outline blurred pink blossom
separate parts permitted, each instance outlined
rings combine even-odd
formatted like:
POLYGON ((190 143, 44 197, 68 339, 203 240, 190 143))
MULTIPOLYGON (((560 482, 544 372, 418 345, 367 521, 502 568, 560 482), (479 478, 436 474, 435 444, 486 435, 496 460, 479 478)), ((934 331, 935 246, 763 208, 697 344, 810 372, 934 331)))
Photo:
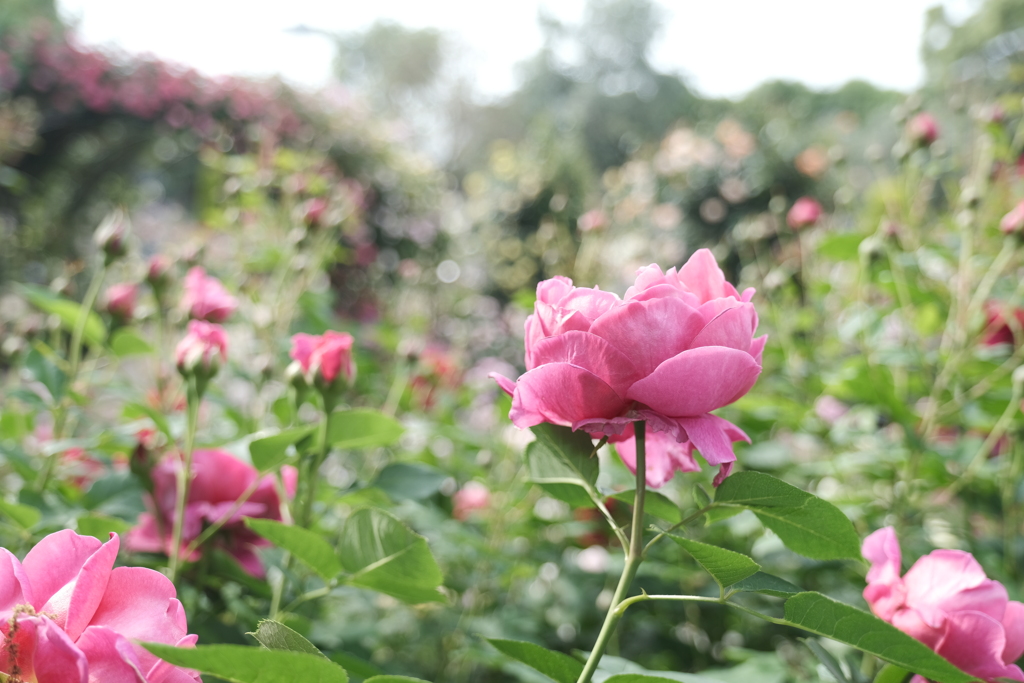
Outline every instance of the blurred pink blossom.
POLYGON ((793 205, 787 215, 787 223, 791 229, 797 230, 814 225, 820 218, 822 211, 822 207, 815 199, 808 197, 800 197, 793 205))
MULTIPOLYGON (((210 525, 230 515, 210 542, 233 556, 247 573, 257 577, 264 576, 264 569, 256 552, 257 548, 271 545, 246 527, 242 518, 249 517, 281 521, 281 503, 273 474, 260 477, 256 468, 224 451, 199 449, 193 453, 192 476, 183 524, 181 553, 210 525), (241 496, 256 482, 256 487, 248 499, 232 512, 241 496)), ((170 554, 172 550, 172 531, 177 493, 177 473, 183 463, 176 454, 165 458, 151 470, 153 492, 149 501, 150 511, 142 514, 136 527, 129 531, 126 539, 127 545, 132 551, 170 554)), ((281 470, 287 496, 294 496, 297 478, 296 468, 286 466, 281 470)), ((185 561, 198 561, 206 549, 199 546, 185 561)))
POLYGON ((107 290, 105 295, 106 303, 106 310, 115 317, 123 321, 130 321, 134 316, 134 312, 138 291, 137 285, 133 283, 118 283, 110 286, 107 290))
POLYGON ((1020 234, 1024 229, 1024 199, 1010 211, 1001 219, 999 226, 1001 231, 1005 234, 1020 234))
POLYGON ((208 372, 215 372, 227 359, 227 336, 222 327, 218 325, 199 320, 194 320, 189 323, 187 335, 181 340, 176 348, 175 357, 177 367, 183 372, 194 372, 198 367, 208 372))
POLYGON ((299 363, 308 381, 312 384, 318 375, 328 384, 332 384, 339 375, 343 375, 347 382, 353 380, 355 373, 355 366, 352 355, 353 338, 350 334, 328 331, 322 336, 300 333, 293 336, 290 357, 299 363))
POLYGON ((237 300, 229 294, 218 279, 207 275, 204 269, 198 265, 189 270, 184 280, 184 294, 181 305, 188 311, 190 318, 216 323, 224 322, 237 308, 237 300))
POLYGON ((906 130, 909 140, 915 144, 922 146, 930 146, 938 138, 939 132, 938 126, 934 117, 929 112, 921 112, 912 117, 908 122, 906 130))
MULTIPOLYGON (((970 553, 957 550, 937 550, 921 558, 901 577, 901 551, 894 530, 887 526, 865 538, 862 549, 864 557, 871 563, 863 596, 876 615, 925 644, 967 673, 990 682, 999 677, 1024 682, 1024 672, 1013 663, 1024 653, 1024 604, 1009 600, 1005 586, 986 577, 984 570, 970 553)), ((926 683, 923 677, 915 676, 912 683, 926 683)))
POLYGON ((484 484, 474 481, 470 481, 453 495, 453 517, 458 520, 463 521, 469 518, 474 511, 487 509, 491 502, 491 495, 489 489, 484 484))

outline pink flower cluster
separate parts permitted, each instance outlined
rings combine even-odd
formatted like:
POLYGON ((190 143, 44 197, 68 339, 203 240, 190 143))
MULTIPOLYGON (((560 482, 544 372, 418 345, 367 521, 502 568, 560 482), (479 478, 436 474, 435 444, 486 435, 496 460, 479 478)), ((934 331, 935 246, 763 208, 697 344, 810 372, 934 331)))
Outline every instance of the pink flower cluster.
MULTIPOLYGON (((888 527, 876 531, 865 539, 862 549, 864 557, 871 562, 864 597, 875 614, 928 646, 965 672, 990 682, 999 677, 1024 682, 1024 672, 1013 663, 1024 653, 1024 604, 1009 600, 1005 586, 987 577, 984 570, 970 553, 957 550, 937 550, 921 558, 901 577, 901 551, 894 530, 888 527)), ((916 676, 911 683, 925 683, 924 677, 916 676)))
MULTIPOLYGON (((281 503, 273 475, 261 477, 255 468, 224 451, 216 450, 197 450, 193 453, 192 480, 186 503, 180 554, 210 525, 230 514, 214 537, 214 544, 222 548, 236 559, 245 571, 254 576, 263 577, 264 570, 256 550, 270 544, 244 526, 244 516, 281 521, 281 503), (236 509, 237 502, 255 482, 256 487, 250 496, 236 509)), ((138 525, 129 532, 126 539, 127 545, 132 551, 172 554, 172 533, 177 491, 177 472, 183 465, 177 456, 164 458, 151 472, 153 487, 151 512, 141 514, 138 525)), ((292 467, 284 467, 281 474, 289 497, 294 495, 298 472, 292 467)), ((205 548, 198 547, 185 560, 195 561, 201 558, 205 548)))
POLYGON ((655 264, 640 270, 636 281, 623 297, 594 288, 578 288, 561 276, 538 284, 534 314, 526 319, 526 373, 515 382, 499 375, 491 375, 514 398, 509 418, 521 429, 545 422, 584 430, 616 443, 626 465, 636 468, 632 422, 646 420, 652 433, 647 440, 647 485, 660 488, 677 471, 699 470, 692 453, 696 448, 709 464, 721 466, 715 485, 728 476, 735 458, 731 442, 749 439, 739 428, 710 412, 733 402, 750 390, 761 372, 761 356, 767 337, 753 338, 759 320, 752 304, 753 288, 741 294, 727 282, 709 250, 697 251, 680 270, 663 271, 655 264))
POLYGON ((177 367, 184 373, 194 372, 198 368, 206 372, 213 373, 227 360, 227 337, 223 328, 218 325, 199 320, 193 320, 189 323, 187 335, 179 343, 176 348, 175 357, 177 367))
POLYGON ((0 671, 15 680, 50 683, 198 683, 200 679, 196 673, 169 665, 136 643, 155 642, 179 646, 194 646, 197 636, 187 634, 186 615, 171 581, 153 569, 114 566, 120 543, 116 533, 106 543, 65 529, 45 537, 20 561, 6 549, 0 549, 0 671))
POLYGON ((34 93, 48 96, 57 111, 69 112, 81 108, 100 113, 122 112, 144 119, 162 119, 174 129, 190 128, 205 138, 217 133, 217 122, 226 120, 243 123, 260 123, 280 137, 294 135, 301 126, 299 117, 280 95, 281 86, 261 86, 239 79, 209 79, 192 70, 181 69, 156 60, 118 63, 105 53, 80 46, 70 37, 40 31, 30 38, 8 35, 6 45, 0 46, 0 86, 20 94, 34 93))

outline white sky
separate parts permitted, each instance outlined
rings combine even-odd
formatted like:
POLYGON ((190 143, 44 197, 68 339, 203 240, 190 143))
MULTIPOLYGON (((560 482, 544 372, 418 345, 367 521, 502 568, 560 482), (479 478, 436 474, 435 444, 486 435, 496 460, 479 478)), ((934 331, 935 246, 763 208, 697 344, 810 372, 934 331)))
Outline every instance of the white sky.
MULTIPOLYGON (((79 21, 79 33, 86 43, 117 47, 132 53, 146 53, 197 68, 207 74, 280 75, 297 84, 319 86, 328 82, 333 51, 330 42, 322 36, 289 34, 285 29, 301 24, 331 32, 359 30, 384 17, 412 27, 434 26, 454 33, 466 46, 470 67, 476 74, 479 91, 498 96, 516 87, 513 64, 534 54, 542 43, 536 20, 541 5, 565 21, 579 20, 585 0, 362 0, 85 0, 57 0, 66 18, 79 21)), ((798 80, 815 87, 836 86, 857 77, 884 87, 912 90, 923 77, 918 55, 925 11, 930 5, 945 4, 955 18, 965 16, 978 0, 661 0, 669 18, 652 57, 657 69, 683 73, 700 93, 711 96, 739 96, 763 81, 778 78, 798 80)))

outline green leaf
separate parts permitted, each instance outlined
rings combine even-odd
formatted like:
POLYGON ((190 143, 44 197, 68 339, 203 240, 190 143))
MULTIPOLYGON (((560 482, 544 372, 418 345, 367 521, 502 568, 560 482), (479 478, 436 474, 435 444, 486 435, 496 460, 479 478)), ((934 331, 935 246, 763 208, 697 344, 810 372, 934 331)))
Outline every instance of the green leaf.
POLYGON ((630 673, 614 675, 604 680, 604 683, 678 683, 679 680, 687 680, 685 679, 672 679, 656 676, 630 673))
MULTIPOLYGON (((81 305, 54 293, 47 289, 33 285, 22 284, 19 287, 28 301, 41 310, 47 313, 56 315, 60 318, 62 326, 69 332, 73 332, 78 322, 82 309, 81 305)), ((100 346, 107 337, 107 330, 101 318, 93 311, 89 311, 83 334, 83 341, 92 346, 100 346)))
POLYGON ((129 328, 121 328, 112 334, 109 342, 111 350, 117 357, 124 357, 132 355, 144 355, 154 353, 154 347, 150 344, 133 330, 129 328))
POLYGON ((320 650, 300 634, 282 623, 272 620, 263 620, 258 623, 257 631, 250 634, 262 645, 267 649, 299 652, 303 652, 321 657, 326 657, 320 650))
POLYGON ((54 363, 34 347, 28 354, 25 361, 25 366, 34 377, 47 388, 52 397, 54 403, 58 402, 64 397, 67 384, 66 374, 54 363))
POLYGON ((372 447, 387 446, 397 441, 404 431, 400 423, 395 419, 377 411, 366 409, 335 411, 329 418, 327 432, 327 440, 333 447, 341 449, 354 449, 372 447))
POLYGON ((760 571, 731 586, 732 590, 743 592, 755 592, 776 597, 788 597, 803 592, 802 589, 779 577, 760 571))
POLYGON ((751 576, 759 571, 760 565, 745 555, 729 550, 670 534, 670 538, 690 554, 715 580, 723 589, 751 576))
POLYGON ((822 240, 815 248, 815 254, 835 261, 854 260, 858 257, 859 246, 865 235, 845 233, 832 235, 822 240))
POLYGON ((887 664, 878 674, 872 683, 905 683, 907 679, 911 676, 911 672, 891 664, 887 664))
POLYGON ((181 648, 155 643, 143 643, 144 647, 158 657, 176 666, 194 669, 206 674, 216 676, 232 683, 292 683, 297 680, 306 683, 347 683, 348 677, 344 669, 327 658, 302 652, 283 651, 236 645, 202 645, 192 648, 181 648))
POLYGON ((814 634, 826 637, 849 645, 939 683, 971 683, 977 679, 958 669, 927 646, 871 614, 834 600, 817 592, 804 592, 789 598, 784 605, 786 622, 814 634))
POLYGON ((365 487, 347 491, 340 496, 335 503, 346 505, 353 508, 360 507, 385 507, 390 505, 392 501, 384 492, 379 489, 372 487, 365 487))
POLYGON ((531 643, 522 641, 499 639, 488 639, 488 642, 505 655, 524 663, 559 683, 576 683, 583 671, 583 664, 566 654, 549 650, 541 646, 531 643))
POLYGON ((385 492, 393 499, 397 501, 408 500, 422 500, 436 493, 448 475, 437 469, 420 463, 395 463, 389 465, 382 470, 372 485, 385 492))
POLYGON ((596 483, 599 472, 599 462, 594 452, 594 445, 588 433, 580 431, 574 432, 569 428, 544 423, 531 428, 537 439, 528 445, 525 453, 531 481, 539 485, 552 495, 577 507, 593 505, 592 496, 596 495, 596 483))
POLYGON ((30 529, 38 524, 41 519, 41 514, 39 510, 31 506, 22 504, 7 502, 0 498, 0 513, 14 521, 16 525, 24 529, 30 529))
POLYGON ((409 603, 443 602, 445 598, 438 589, 443 580, 443 576, 424 538, 414 532, 396 518, 381 510, 366 508, 354 512, 347 520, 342 531, 339 547, 345 570, 353 574, 348 583, 387 594, 409 603))
POLYGON ((131 525, 125 521, 119 518, 96 514, 82 515, 77 520, 77 532, 80 534, 94 537, 102 541, 106 541, 110 538, 109 534, 112 532, 119 534, 123 534, 129 529, 131 525))
POLYGON ((366 680, 364 683, 428 683, 422 679, 420 679, 402 676, 388 675, 379 675, 366 680))
POLYGON ((256 533, 280 548, 289 552, 309 566, 326 581, 330 581, 341 572, 342 566, 333 548, 320 535, 306 529, 267 519, 245 518, 246 525, 256 533))
POLYGON ((355 677, 366 679, 376 676, 384 675, 381 669, 373 664, 353 655, 339 650, 336 650, 330 653, 329 658, 344 667, 349 674, 355 677))
MULTIPOLYGON (((668 671, 655 671, 647 669, 631 661, 620 657, 605 655, 601 660, 598 667, 598 671, 611 677, 604 680, 608 681, 614 678, 619 681, 666 681, 688 683, 722 683, 719 678, 693 674, 686 674, 668 671), (631 676, 638 676, 641 678, 627 678, 631 676)), ((754 680, 758 683, 762 683, 760 678, 750 678, 747 680, 754 680)))
POLYGON ((287 449, 313 432, 314 426, 307 426, 283 431, 276 434, 251 441, 249 445, 249 451, 253 464, 261 472, 266 472, 272 470, 284 462, 288 458, 287 449))
POLYGON ((841 666, 834 656, 829 652, 814 638, 807 638, 802 640, 838 683, 850 683, 841 666))
POLYGON ((145 417, 149 418, 159 430, 173 442, 174 438, 171 432, 170 426, 165 416, 153 407, 139 403, 129 403, 124 406, 122 413, 125 418, 130 419, 137 419, 145 417))
MULTIPOLYGON (((673 524, 679 524, 683 518, 680 508, 664 495, 654 491, 648 490, 645 495, 644 504, 644 513, 669 522, 673 524)), ((635 490, 626 490, 613 495, 612 498, 625 502, 632 506, 635 496, 635 490)))
POLYGON ((721 505, 736 506, 752 510, 766 527, 775 532, 790 549, 807 557, 820 560, 845 559, 861 559, 859 536, 850 521, 839 509, 827 502, 769 475, 757 472, 739 472, 727 478, 717 489, 715 503, 721 505))

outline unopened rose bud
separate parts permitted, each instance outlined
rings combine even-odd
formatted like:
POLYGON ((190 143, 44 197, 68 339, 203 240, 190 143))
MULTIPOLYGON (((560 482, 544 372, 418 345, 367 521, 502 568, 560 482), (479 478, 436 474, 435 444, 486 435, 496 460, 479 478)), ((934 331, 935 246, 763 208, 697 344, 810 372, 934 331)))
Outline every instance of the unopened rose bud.
POLYGON ((303 221, 309 228, 318 228, 324 225, 325 214, 328 208, 328 202, 323 198, 317 197, 309 200, 305 203, 303 214, 303 221))
POLYGON ((907 124, 906 130, 908 139, 915 145, 922 147, 930 146, 938 138, 939 132, 938 126, 936 121, 932 115, 926 112, 921 112, 912 117, 907 124))
POLYGON ((123 210, 117 208, 105 218, 94 233, 94 241, 99 249, 104 253, 107 266, 126 254, 127 250, 127 238, 130 225, 127 217, 123 210))
POLYGON ((156 254, 149 259, 146 280, 154 290, 160 289, 166 286, 170 279, 170 272, 174 262, 166 254, 156 254))
POLYGON ((1000 221, 1000 229, 1003 233, 1008 235, 1013 234, 1021 235, 1024 231, 1024 201, 1021 201, 1009 212, 1000 221))
POLYGON ((138 289, 134 283, 120 283, 111 286, 107 289, 105 297, 106 301, 106 311, 121 322, 127 322, 133 319, 138 289))
POLYGON ((189 323, 187 334, 176 347, 175 358, 178 370, 185 377, 194 376, 207 380, 214 375, 227 358, 227 337, 223 328, 219 325, 203 321, 194 320, 189 323))
POLYGON ((820 217, 822 212, 822 207, 817 201, 809 197, 801 197, 794 204, 787 215, 787 223, 789 227, 795 230, 799 230, 814 225, 820 217))

